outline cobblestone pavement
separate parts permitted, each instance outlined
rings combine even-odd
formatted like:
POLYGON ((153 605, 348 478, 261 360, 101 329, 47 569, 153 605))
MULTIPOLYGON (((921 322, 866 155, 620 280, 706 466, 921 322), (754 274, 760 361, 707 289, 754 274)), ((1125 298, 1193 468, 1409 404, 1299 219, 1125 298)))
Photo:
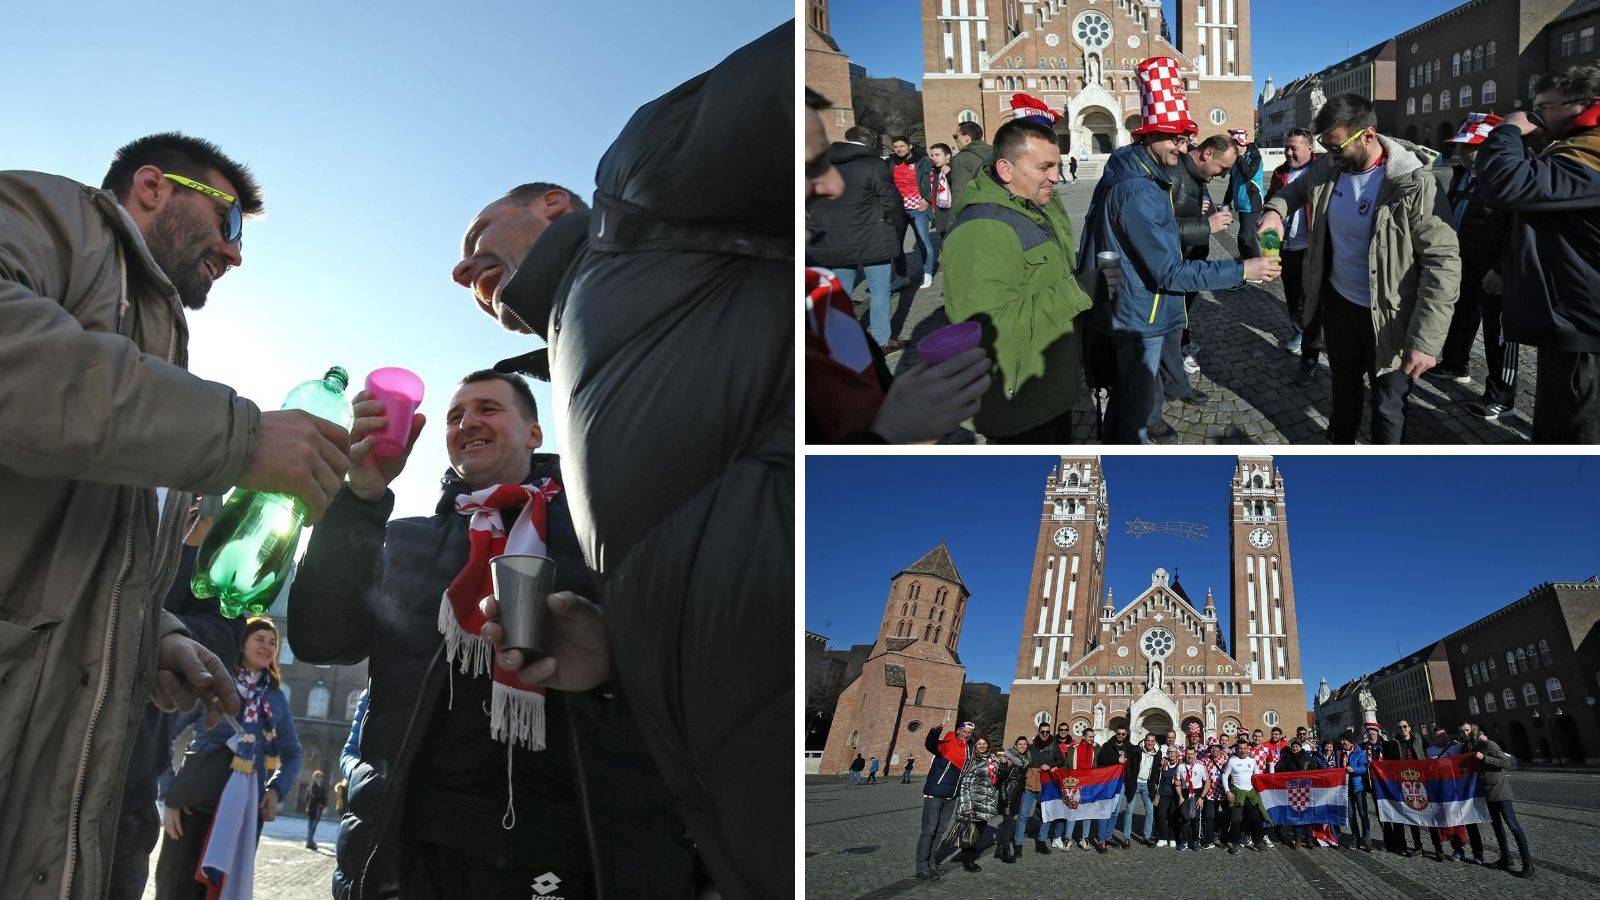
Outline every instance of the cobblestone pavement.
MULTIPOLYGON (((1512 773, 1516 812, 1526 832, 1535 860, 1535 874, 1526 880, 1498 870, 1463 863, 1339 849, 1291 850, 1279 845, 1266 852, 1244 852, 1234 857, 1219 849, 1196 853, 1138 846, 1105 854, 1072 850, 1037 856, 1029 839, 1018 863, 1006 865, 987 854, 980 860, 981 873, 965 873, 955 859, 944 859, 945 876, 934 883, 914 880, 914 851, 920 824, 921 778, 908 785, 893 779, 881 785, 850 787, 843 777, 807 776, 805 789, 806 827, 804 844, 807 897, 1020 897, 1054 895, 1105 896, 1161 895, 1186 896, 1381 898, 1511 897, 1564 898, 1600 896, 1600 775, 1512 773)), ((1486 860, 1498 859, 1492 828, 1482 825, 1486 860)))
MULTIPOLYGON (((1300 358, 1285 348, 1291 331, 1281 281, 1265 285, 1247 285, 1237 291, 1200 294, 1191 311, 1193 339, 1202 347, 1196 358, 1202 369, 1191 382, 1210 396, 1211 402, 1197 407, 1168 400, 1163 415, 1177 433, 1162 443, 1320 443, 1324 440, 1332 396, 1325 357, 1311 386, 1294 385, 1300 358)), ((1470 366, 1472 384, 1460 384, 1423 377, 1414 388, 1409 401, 1405 442, 1418 444, 1526 442, 1530 436, 1528 420, 1533 408, 1535 351, 1524 347, 1520 360, 1516 416, 1490 423, 1470 414, 1465 405, 1481 397, 1486 369, 1480 328, 1470 366)), ((915 341, 948 322, 943 309, 942 273, 936 272, 932 288, 908 287, 897 294, 892 319, 893 334, 908 342, 907 349, 888 358, 892 372, 916 363, 915 341)), ((1067 206, 1076 235, 1084 220, 1096 180, 1068 181, 1058 189, 1067 206)), ((1074 441, 1095 441, 1094 406, 1087 389, 1074 412, 1074 441)), ((1232 256, 1236 252, 1236 227, 1213 238, 1212 259, 1232 256)), ((921 257, 914 234, 907 232, 911 273, 920 273, 921 257)), ((863 282, 855 290, 856 309, 865 322, 867 291, 863 282)), ((966 430, 947 437, 949 443, 979 443, 983 439, 966 430)))
MULTIPOLYGON (((326 900, 332 895, 331 879, 335 864, 333 852, 337 833, 337 817, 323 816, 317 831, 319 850, 312 851, 305 848, 305 817, 285 815, 266 826, 257 853, 253 896, 273 900, 326 900)), ((152 854, 143 900, 154 900, 156 863, 160 850, 160 843, 152 854)))

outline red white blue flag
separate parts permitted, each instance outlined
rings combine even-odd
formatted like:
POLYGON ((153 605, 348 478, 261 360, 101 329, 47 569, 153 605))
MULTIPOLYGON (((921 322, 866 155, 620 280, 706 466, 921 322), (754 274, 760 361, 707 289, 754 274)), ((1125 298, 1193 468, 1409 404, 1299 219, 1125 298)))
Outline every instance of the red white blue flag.
POLYGON ((1058 820, 1077 821, 1106 819, 1116 810, 1118 796, 1123 792, 1124 767, 1120 764, 1085 770, 1057 768, 1047 773, 1042 773, 1040 799, 1042 820, 1046 822, 1058 820))
POLYGON ((1321 824, 1341 826, 1346 824, 1348 812, 1348 793, 1346 789, 1346 771, 1342 769, 1323 769, 1254 775, 1251 782, 1263 804, 1272 823, 1280 826, 1321 824))
POLYGON ((1480 766, 1475 757, 1463 754, 1427 760, 1374 761, 1370 764, 1369 774, 1373 781, 1381 821, 1432 827, 1448 827, 1488 821, 1489 815, 1480 766))

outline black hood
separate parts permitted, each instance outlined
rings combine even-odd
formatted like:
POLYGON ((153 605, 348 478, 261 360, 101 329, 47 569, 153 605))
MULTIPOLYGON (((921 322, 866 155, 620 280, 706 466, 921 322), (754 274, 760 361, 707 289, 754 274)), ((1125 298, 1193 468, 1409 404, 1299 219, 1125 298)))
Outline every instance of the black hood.
POLYGON ((848 162, 865 157, 873 158, 882 161, 883 157, 877 152, 871 148, 851 142, 836 142, 829 146, 827 153, 829 161, 836 166, 848 162))
MULTIPOLYGON (((436 506, 436 514, 444 515, 455 512, 455 501, 458 496, 468 492, 468 487, 452 468, 447 468, 440 480, 442 492, 441 497, 436 506)), ((530 456, 531 463, 530 478, 538 478, 551 477, 560 483, 559 454, 534 452, 530 456)))

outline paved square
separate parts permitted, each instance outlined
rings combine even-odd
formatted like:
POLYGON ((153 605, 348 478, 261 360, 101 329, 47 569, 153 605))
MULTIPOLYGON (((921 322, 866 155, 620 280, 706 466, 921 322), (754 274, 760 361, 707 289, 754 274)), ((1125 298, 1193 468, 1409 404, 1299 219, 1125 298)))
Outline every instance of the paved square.
MULTIPOLYGON (((1202 369, 1191 382, 1210 396, 1211 402, 1197 407, 1167 400, 1163 413, 1177 433, 1161 443, 1235 444, 1323 443, 1332 399, 1325 356, 1313 384, 1305 388, 1294 384, 1300 358, 1285 348, 1292 331, 1280 281, 1265 285, 1247 285, 1237 291, 1200 294, 1192 309, 1192 335, 1202 348, 1196 358, 1202 369)), ((1520 356, 1517 409, 1514 417, 1491 423, 1469 413, 1465 405, 1481 397, 1486 369, 1480 328, 1470 364, 1471 385, 1421 378, 1409 398, 1405 442, 1415 444, 1508 443, 1527 442, 1533 402, 1535 351, 1525 347, 1520 356)), ((915 341, 948 322, 943 308, 942 273, 936 272, 932 288, 909 287, 896 294, 891 333, 907 342, 907 350, 888 357, 891 371, 900 371, 916 362, 915 341)), ((1081 229, 1097 179, 1083 178, 1059 186, 1077 237, 1081 229)), ((1086 390, 1075 411, 1074 442, 1094 442, 1094 403, 1086 390)), ((1236 252, 1235 227, 1213 237, 1212 259, 1230 257, 1236 252)), ((907 232, 910 271, 920 272, 921 259, 914 234, 907 232)), ((867 290, 863 282, 854 290, 857 313, 866 321, 867 290)), ((961 431, 946 439, 952 443, 982 442, 972 431, 961 431)), ((1448 185, 1449 169, 1436 169, 1443 190, 1448 185)), ((1216 178, 1214 197, 1223 185, 1216 178)))
MULTIPOLYGON (((979 861, 983 871, 967 874, 954 859, 945 859, 945 877, 935 882, 915 881, 913 860, 920 822, 922 778, 901 785, 896 775, 881 785, 851 787, 842 776, 807 776, 805 790, 806 824, 804 844, 807 897, 905 897, 1182 896, 1381 898, 1513 897, 1568 898, 1600 896, 1600 775, 1520 772, 1511 774, 1517 815, 1526 832, 1535 861, 1535 876, 1525 880, 1501 871, 1462 863, 1337 849, 1291 851, 1283 847, 1231 856, 1221 849, 1198 853, 1135 846, 1103 855, 1075 850, 1035 856, 1029 839, 1019 862, 1008 865, 992 858, 992 848, 979 861)), ((1491 827, 1482 826, 1486 859, 1492 863, 1498 855, 1491 827)))

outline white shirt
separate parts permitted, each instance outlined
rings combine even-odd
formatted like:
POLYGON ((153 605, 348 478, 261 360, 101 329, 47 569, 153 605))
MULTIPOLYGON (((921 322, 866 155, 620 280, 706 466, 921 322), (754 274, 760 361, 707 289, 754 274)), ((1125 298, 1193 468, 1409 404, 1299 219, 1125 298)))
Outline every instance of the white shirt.
POLYGON ((1154 761, 1159 757, 1159 751, 1144 752, 1141 748, 1141 756, 1137 780, 1141 783, 1148 781, 1150 776, 1154 761))
POLYGON ((1255 760, 1249 756, 1242 758, 1230 755, 1224 768, 1225 786, 1230 789, 1253 790, 1252 778, 1257 772, 1257 766, 1255 760))
MULTIPOLYGON (((1294 213, 1286 225, 1286 232, 1281 248, 1283 250, 1296 251, 1308 249, 1309 244, 1309 233, 1305 225, 1307 208, 1303 207, 1294 213)), ((1310 170, 1312 163, 1297 168, 1291 167, 1287 173, 1285 186, 1295 181, 1310 170)))
POLYGON ((1188 786, 1189 791, 1198 791, 1204 786, 1206 774, 1205 765, 1198 763, 1191 765, 1187 763, 1179 763, 1177 778, 1188 786))
POLYGON ((1385 160, 1380 160, 1373 168, 1361 173, 1341 173, 1336 180, 1328 208, 1328 227, 1333 245, 1330 282, 1335 290, 1346 299, 1358 305, 1370 308, 1369 251, 1375 217, 1376 195, 1383 182, 1385 160))

